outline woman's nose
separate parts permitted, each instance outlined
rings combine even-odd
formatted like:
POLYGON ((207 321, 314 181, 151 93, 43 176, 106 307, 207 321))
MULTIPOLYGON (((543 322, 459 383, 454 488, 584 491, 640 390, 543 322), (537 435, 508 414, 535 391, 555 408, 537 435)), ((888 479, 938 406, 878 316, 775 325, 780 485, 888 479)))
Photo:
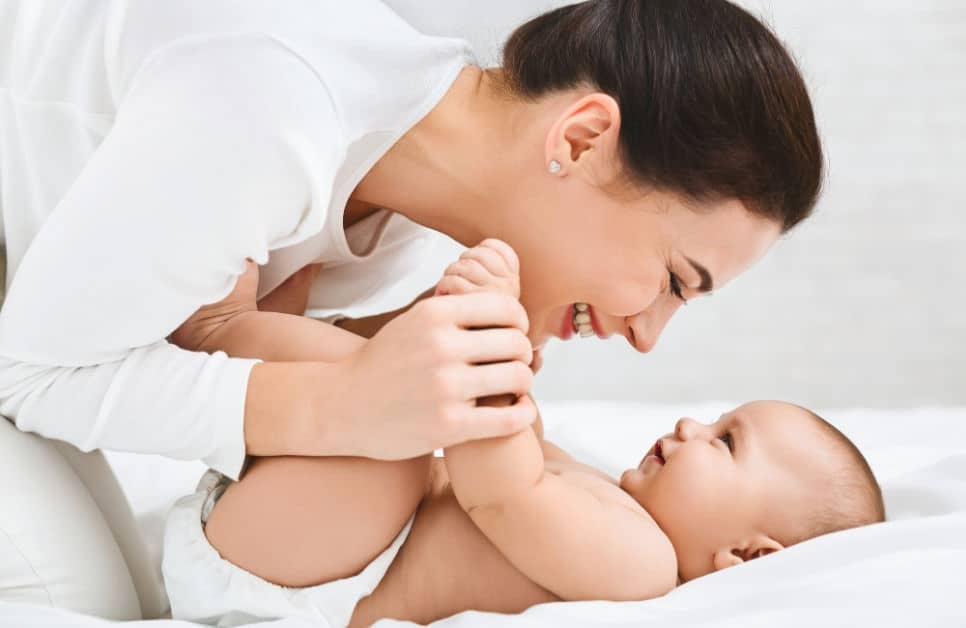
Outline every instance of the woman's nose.
POLYGON ((627 326, 625 334, 631 346, 641 353, 648 353, 655 347, 660 336, 670 319, 682 304, 677 298, 660 298, 645 310, 627 319, 627 326))

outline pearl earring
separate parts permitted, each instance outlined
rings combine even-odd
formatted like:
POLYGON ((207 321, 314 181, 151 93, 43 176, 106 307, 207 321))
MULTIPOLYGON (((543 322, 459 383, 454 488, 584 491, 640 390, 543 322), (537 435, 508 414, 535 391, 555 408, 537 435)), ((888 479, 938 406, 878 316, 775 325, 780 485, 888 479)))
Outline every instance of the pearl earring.
POLYGON ((562 167, 560 163, 556 160, 551 160, 549 163, 548 169, 551 174, 557 174, 561 171, 562 167))

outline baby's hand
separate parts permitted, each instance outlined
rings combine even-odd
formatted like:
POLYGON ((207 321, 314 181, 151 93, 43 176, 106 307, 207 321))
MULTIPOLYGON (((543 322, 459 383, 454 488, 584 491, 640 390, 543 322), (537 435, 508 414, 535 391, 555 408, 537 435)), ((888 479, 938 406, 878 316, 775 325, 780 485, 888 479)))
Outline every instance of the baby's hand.
POLYGON ((451 294, 464 294, 476 292, 502 292, 519 300, 520 294, 519 261, 514 250, 503 241, 490 238, 463 253, 458 260, 447 267, 441 280, 434 291, 437 296, 451 294))

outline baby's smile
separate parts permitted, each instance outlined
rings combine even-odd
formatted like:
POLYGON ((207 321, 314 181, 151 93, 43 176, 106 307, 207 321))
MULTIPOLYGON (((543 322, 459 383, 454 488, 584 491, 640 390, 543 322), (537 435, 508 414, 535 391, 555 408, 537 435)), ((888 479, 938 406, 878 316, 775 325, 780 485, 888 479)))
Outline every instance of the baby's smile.
POLYGON ((642 470, 649 461, 660 466, 664 465, 666 461, 663 454, 662 444, 661 443, 662 439, 658 439, 652 447, 645 455, 637 467, 642 470))

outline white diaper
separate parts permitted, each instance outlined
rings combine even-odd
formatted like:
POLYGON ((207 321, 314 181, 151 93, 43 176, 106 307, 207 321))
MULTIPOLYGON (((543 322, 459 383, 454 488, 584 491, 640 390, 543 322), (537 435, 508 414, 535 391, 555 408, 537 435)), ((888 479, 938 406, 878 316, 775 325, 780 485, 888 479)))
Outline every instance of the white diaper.
POLYGON ((202 479, 196 492, 179 500, 169 513, 165 532, 162 569, 173 618, 215 625, 222 627, 293 616, 303 618, 321 626, 342 627, 347 625, 359 600, 371 594, 379 584, 409 534, 414 518, 409 520, 391 545, 378 556, 357 575, 308 588, 289 588, 270 583, 223 559, 208 542, 202 527, 202 512, 208 502, 208 510, 225 486, 224 476, 210 470, 202 479))

